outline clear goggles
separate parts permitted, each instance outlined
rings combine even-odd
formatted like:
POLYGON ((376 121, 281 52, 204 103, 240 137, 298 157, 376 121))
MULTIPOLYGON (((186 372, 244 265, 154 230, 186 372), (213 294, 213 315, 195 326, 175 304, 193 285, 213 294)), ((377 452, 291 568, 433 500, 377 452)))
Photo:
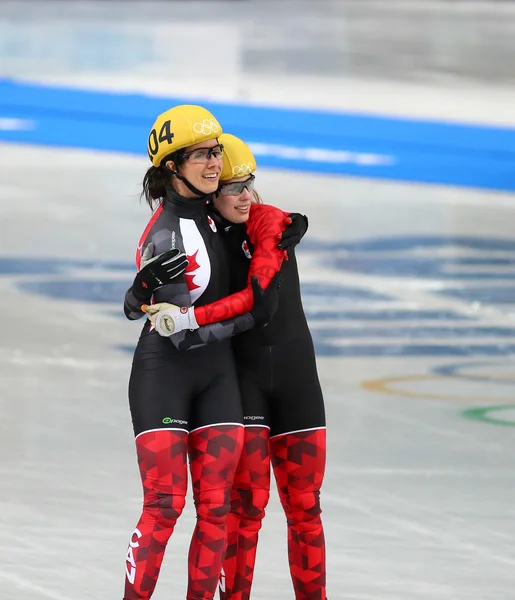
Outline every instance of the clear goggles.
POLYGON ((250 194, 254 189, 255 177, 252 173, 247 180, 239 182, 235 182, 226 184, 221 186, 218 190, 220 194, 225 195, 232 195, 236 196, 241 194, 246 188, 250 194))
POLYGON ((193 164, 202 164, 206 163, 213 157, 218 160, 221 160, 223 156, 223 146, 224 145, 220 144, 210 148, 198 148, 189 152, 183 153, 179 156, 189 162, 193 164))

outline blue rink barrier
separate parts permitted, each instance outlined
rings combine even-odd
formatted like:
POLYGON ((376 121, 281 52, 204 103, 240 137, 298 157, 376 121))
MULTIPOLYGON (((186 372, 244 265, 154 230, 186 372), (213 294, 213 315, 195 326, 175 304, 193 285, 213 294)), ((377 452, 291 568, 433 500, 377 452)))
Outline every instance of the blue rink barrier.
POLYGON ((243 138, 251 145, 261 166, 375 178, 444 184, 499 190, 515 190, 515 128, 477 126, 410 119, 390 118, 331 111, 277 108, 196 100, 189 98, 156 98, 138 94, 114 93, 52 87, 2 80, 0 84, 0 140, 49 146, 85 148, 145 155, 147 136, 156 116, 173 105, 184 103, 201 103, 213 112, 225 130, 243 138))

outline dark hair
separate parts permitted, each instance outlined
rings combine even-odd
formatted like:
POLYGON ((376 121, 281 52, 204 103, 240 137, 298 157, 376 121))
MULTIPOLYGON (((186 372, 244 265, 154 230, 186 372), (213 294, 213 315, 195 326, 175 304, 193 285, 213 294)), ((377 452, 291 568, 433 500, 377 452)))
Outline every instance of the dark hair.
POLYGON ((145 198, 146 202, 152 210, 161 203, 165 196, 167 188, 172 185, 171 176, 174 174, 168 170, 165 165, 169 160, 173 161, 177 169, 184 161, 181 151, 177 151, 163 158, 159 167, 151 166, 147 171, 143 179, 142 185, 143 189, 140 195, 141 199, 145 198))

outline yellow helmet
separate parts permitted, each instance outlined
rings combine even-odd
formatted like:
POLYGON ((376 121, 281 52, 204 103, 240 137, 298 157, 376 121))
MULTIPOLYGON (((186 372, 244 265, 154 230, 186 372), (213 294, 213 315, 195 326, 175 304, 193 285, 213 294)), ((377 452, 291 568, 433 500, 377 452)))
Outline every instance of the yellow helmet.
POLYGON ((154 166, 159 167, 163 158, 176 151, 201 142, 218 138, 222 133, 222 127, 213 115, 206 109, 200 106, 192 105, 177 105, 158 116, 149 135, 148 142, 148 155, 154 166))
POLYGON ((231 134, 226 133, 219 136, 219 142, 224 146, 223 161, 223 167, 220 180, 225 181, 253 173, 257 167, 255 158, 248 145, 239 138, 231 134))

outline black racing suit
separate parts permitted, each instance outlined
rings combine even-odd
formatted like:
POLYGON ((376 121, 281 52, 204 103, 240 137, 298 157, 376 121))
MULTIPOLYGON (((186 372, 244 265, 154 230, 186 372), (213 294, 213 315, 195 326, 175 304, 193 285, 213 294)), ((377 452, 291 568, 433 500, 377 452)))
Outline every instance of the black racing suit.
MULTIPOLYGON (((185 504, 188 482, 187 468, 189 463, 197 519, 188 557, 188 600, 211 600, 215 594, 224 556, 230 491, 243 446, 244 432, 241 400, 230 336, 255 324, 252 315, 244 314, 231 320, 206 326, 202 330, 181 332, 172 338, 161 337, 146 320, 134 354, 129 386, 129 401, 136 442, 136 449, 143 488, 143 511, 129 543, 126 561, 125 600, 148 600, 154 591, 167 543, 185 504), (205 343, 217 339, 216 345, 205 343), (186 353, 178 348, 189 348, 186 353)), ((206 199, 186 199, 170 191, 150 221, 140 241, 137 254, 138 268, 144 248, 152 241, 155 257, 173 247, 184 251, 190 260, 185 275, 154 292, 154 300, 182 306, 201 305, 218 300, 230 293, 229 262, 224 241, 206 210, 206 199)), ((143 317, 141 297, 131 288, 126 293, 124 309, 130 319, 143 317)))
MULTIPOLYGON (((321 518, 320 495, 325 469, 326 455, 326 439, 324 403, 316 367, 314 347, 302 305, 298 269, 294 251, 289 251, 289 260, 282 262, 278 311, 267 325, 241 334, 232 339, 244 410, 245 433, 244 446, 231 494, 231 509, 227 529, 228 543, 220 585, 220 600, 230 600, 250 597, 259 532, 270 494, 270 462, 272 463, 280 499, 288 523, 288 558, 296 600, 326 600, 326 569, 324 531, 321 518)), ((250 227, 225 223, 225 239, 231 260, 231 289, 233 293, 248 285, 249 259, 255 249, 249 234, 250 227)))
MULTIPOLYGON (((161 337, 146 320, 135 351, 129 389, 129 398, 135 435, 145 431, 176 424, 188 430, 219 422, 242 422, 241 401, 237 383, 230 337, 255 325, 253 317, 248 313, 219 323, 214 323, 193 331, 183 331, 169 338, 161 337)), ((155 257, 173 247, 185 252, 189 261, 185 274, 172 283, 156 290, 153 297, 155 302, 166 302, 180 306, 202 306, 223 298, 230 293, 229 260, 225 244, 214 222, 207 212, 204 199, 184 199, 169 191, 167 199, 157 210, 145 229, 138 246, 136 261, 139 267, 141 256, 149 243, 153 241, 155 257)), ((128 319, 138 319, 145 315, 140 309, 141 303, 134 295, 131 287, 126 294, 124 308, 128 319)))
MULTIPOLYGON (((302 304, 298 268, 294 250, 291 250, 287 261, 282 262, 281 273, 281 284, 278 311, 266 326, 247 331, 233 338, 233 345, 242 394, 245 424, 263 424, 269 426, 271 436, 296 431, 325 426, 325 414, 322 394, 316 367, 314 347, 302 304)), ((223 232, 230 258, 231 270, 231 293, 246 288, 250 258, 255 248, 246 235, 245 226, 224 224, 223 232), (246 240, 246 252, 241 249, 246 240)))

